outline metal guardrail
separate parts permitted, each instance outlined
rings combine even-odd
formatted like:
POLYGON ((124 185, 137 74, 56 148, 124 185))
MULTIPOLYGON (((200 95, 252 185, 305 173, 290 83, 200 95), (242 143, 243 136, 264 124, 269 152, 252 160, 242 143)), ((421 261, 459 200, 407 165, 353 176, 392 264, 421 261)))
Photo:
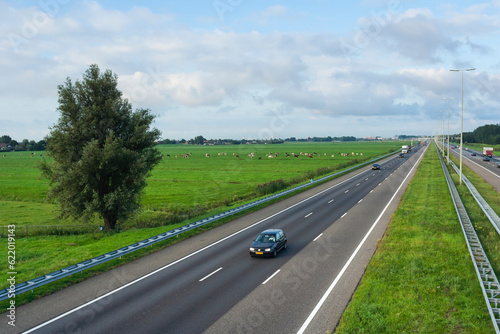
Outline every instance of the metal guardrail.
MULTIPOLYGON (((474 186, 462 172, 462 179, 464 183, 468 188, 474 198, 483 211, 490 221, 493 226, 496 230, 499 235, 500 233, 500 218, 497 214, 491 207, 484 199, 474 186)), ((451 164, 454 169, 456 173, 460 173, 458 168, 452 161, 451 164)))
POLYGON ((178 235, 184 232, 192 230, 202 226, 262 204, 294 192, 310 186, 312 184, 318 183, 351 171, 387 157, 399 152, 400 150, 381 156, 344 170, 292 188, 260 199, 230 210, 166 232, 107 253, 64 268, 15 285, 15 289, 8 288, 0 290, 0 301, 8 299, 9 294, 15 293, 17 295, 26 292, 55 281, 98 265, 157 243, 178 235))
POLYGON ((481 287, 486 304, 495 329, 496 333, 500 333, 499 327, 500 323, 500 285, 498 280, 480 242, 456 188, 443 160, 442 156, 438 153, 441 163, 459 219, 473 263, 474 263, 477 276, 481 283, 481 287))

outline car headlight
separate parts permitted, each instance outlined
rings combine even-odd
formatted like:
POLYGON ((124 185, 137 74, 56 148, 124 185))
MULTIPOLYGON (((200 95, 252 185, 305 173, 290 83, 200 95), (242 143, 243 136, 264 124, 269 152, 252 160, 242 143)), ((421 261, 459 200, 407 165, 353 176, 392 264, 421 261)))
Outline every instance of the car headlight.
POLYGON ((250 248, 250 252, 251 250, 252 252, 256 250, 254 248, 250 248))
POLYGON ((267 248, 267 249, 264 250, 268 252, 271 251, 271 248, 267 248))

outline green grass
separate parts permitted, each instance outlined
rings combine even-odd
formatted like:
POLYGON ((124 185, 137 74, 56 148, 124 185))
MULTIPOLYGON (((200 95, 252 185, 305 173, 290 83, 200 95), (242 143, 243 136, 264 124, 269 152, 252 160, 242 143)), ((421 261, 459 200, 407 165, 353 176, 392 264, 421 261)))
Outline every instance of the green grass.
POLYGON ((391 220, 390 224, 356 291, 337 328, 335 333, 494 333, 491 321, 481 290, 449 192, 435 148, 431 145, 391 220))
MULTIPOLYGON (((470 219, 474 223, 474 227, 481 243, 494 270, 497 276, 500 277, 500 237, 498 233, 477 203, 466 186, 465 184, 459 185, 459 176, 455 173, 453 168, 450 167, 449 169, 455 184, 460 194, 462 201, 465 206, 470 219)), ((463 166, 463 173, 495 212, 500 216, 500 193, 491 185, 464 164, 463 166)), ((458 167, 459 162, 458 159, 453 156, 451 158, 458 167)))
MULTIPOLYGON (((142 198, 142 211, 127 221, 118 223, 121 229, 167 225, 205 213, 213 209, 237 204, 261 195, 256 190, 260 185, 273 180, 283 179, 290 185, 304 181, 319 170, 326 169, 331 172, 392 151, 401 146, 401 142, 307 143, 298 143, 267 145, 230 145, 208 146, 178 145, 159 145, 159 149, 165 157, 153 170, 142 198), (299 154, 298 158, 286 157, 285 152, 299 154), (312 159, 299 152, 317 153, 312 159), (340 157, 339 153, 359 153, 348 157, 340 157), (276 158, 266 158, 269 153, 277 154, 276 158), (181 154, 189 154, 189 158, 182 158, 181 154), (205 157, 206 153, 210 153, 210 158, 205 157), (253 152, 254 158, 247 156, 253 152)), ((7 152, 5 158, 0 158, 0 227, 14 223, 18 226, 31 225, 67 225, 76 223, 73 219, 61 220, 57 218, 58 208, 56 204, 45 202, 45 196, 49 185, 47 180, 42 178, 35 164, 46 157, 39 152, 32 156, 27 152, 7 152)), ((99 220, 85 223, 97 225, 99 220)))
MULTIPOLYGON (((464 149, 465 147, 477 150, 480 152, 482 152, 483 147, 493 147, 494 150, 493 153, 498 155, 498 154, 500 151, 500 145, 496 145, 480 143, 464 143, 464 149)), ((459 146, 459 140, 455 145, 459 146)))

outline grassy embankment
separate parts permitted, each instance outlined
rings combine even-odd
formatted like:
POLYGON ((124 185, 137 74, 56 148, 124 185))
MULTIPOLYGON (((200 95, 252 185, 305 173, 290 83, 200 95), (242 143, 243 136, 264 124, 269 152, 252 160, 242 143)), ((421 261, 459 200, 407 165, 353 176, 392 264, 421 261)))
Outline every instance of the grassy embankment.
POLYGON ((481 290, 449 192, 435 148, 431 146, 428 151, 409 186, 374 256, 369 264, 357 290, 336 329, 336 333, 494 333, 493 326, 481 290))
MULTIPOLYGON (((35 160, 43 158, 39 155, 32 157, 27 153, 13 152, 0 162, 0 225, 16 224, 16 279, 18 283, 65 267, 167 231, 184 224, 200 219, 199 214, 211 215, 259 196, 255 189, 260 185, 276 179, 283 179, 286 184, 299 183, 326 172, 332 172, 397 149, 402 143, 386 143, 303 143, 279 145, 249 145, 202 147, 178 145, 159 146, 165 157, 152 173, 143 198, 144 210, 137 216, 122 224, 122 230, 118 233, 106 233, 102 232, 55 235, 24 235, 27 226, 38 225, 71 225, 74 221, 57 219, 57 205, 43 201, 48 185, 35 166, 35 160), (339 157, 338 152, 364 154, 347 157, 339 157), (299 152, 318 152, 313 158, 308 158, 299 152), (267 158, 265 154, 271 152, 279 154, 276 158, 267 158), (298 158, 286 157, 285 152, 299 154, 298 158), (185 153, 191 153, 189 158, 180 158, 185 153), (247 156, 252 152, 256 152, 253 159, 247 156), (172 224, 172 217, 180 220, 172 224), (205 153, 210 153, 210 158, 205 157, 205 153)), ((18 306, 23 298, 32 299, 39 295, 61 288, 154 250, 198 232, 193 231, 153 247, 94 268, 35 291, 33 295, 27 294, 18 297, 18 306)), ((7 260, 0 261, 0 272, 7 272, 7 260)), ((6 249, 6 238, 0 238, 0 249, 6 249)), ((0 287, 5 289, 7 282, 2 282, 0 287)))
POLYGON ((492 147, 494 150, 494 154, 496 155, 500 154, 500 145, 496 145, 477 143, 464 143, 464 147, 466 147, 474 149, 480 151, 478 152, 482 152, 483 147, 492 147))

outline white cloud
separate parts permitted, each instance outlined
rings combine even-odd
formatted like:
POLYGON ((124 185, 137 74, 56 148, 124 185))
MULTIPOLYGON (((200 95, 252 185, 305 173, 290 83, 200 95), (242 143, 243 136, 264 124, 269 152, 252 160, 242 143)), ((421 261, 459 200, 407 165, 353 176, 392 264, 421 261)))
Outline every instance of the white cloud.
MULTIPOLYGON (((442 18, 429 8, 386 10, 360 18, 350 35, 339 35, 334 32, 301 33, 276 31, 268 34, 257 30, 238 31, 229 29, 194 29, 179 24, 177 15, 157 13, 146 7, 132 7, 128 10, 108 9, 98 1, 87 1, 57 11, 28 36, 29 21, 44 11, 40 7, 14 8, 0 1, 0 35, 16 34, 25 40, 14 50, 6 38, 0 41, 0 61, 3 65, 3 77, 0 81, 0 97, 2 105, 33 115, 47 128, 57 116, 57 85, 63 84, 67 76, 78 81, 90 64, 97 63, 102 70, 110 69, 119 76, 119 87, 135 107, 145 107, 169 121, 160 123, 169 129, 164 137, 174 138, 169 131, 179 131, 174 124, 193 120, 192 115, 210 114, 210 123, 226 125, 221 131, 229 131, 221 137, 231 137, 230 130, 252 127, 247 133, 269 133, 270 119, 262 120, 263 114, 284 112, 294 117, 288 128, 310 126, 311 130, 300 132, 309 135, 327 135, 328 127, 317 122, 333 122, 332 131, 346 130, 339 125, 356 124, 368 132, 359 135, 394 135, 389 125, 382 133, 382 123, 371 122, 372 117, 406 117, 417 114, 432 122, 439 117, 436 113, 442 106, 441 96, 456 96, 459 80, 448 69, 459 65, 489 59, 495 54, 497 44, 493 43, 499 23, 498 17, 488 13, 488 6, 473 6, 462 12, 448 12, 442 18), (44 121, 50 111, 54 112, 50 122, 44 121), (17 103, 20 98, 37 102, 17 103), (370 131, 370 125, 381 132, 370 131), (313 132, 322 128, 323 134, 313 132)), ((489 87, 497 88, 500 81, 496 74, 477 73, 469 76, 477 81, 469 111, 480 107, 489 120, 500 103, 489 87)), ((297 12, 278 4, 244 16, 272 25, 275 19, 296 19, 297 12)), ((273 135, 287 137, 287 132, 273 129, 273 135)), ((191 126, 203 129, 207 123, 200 117, 200 124, 191 126)), ((19 121, 2 115, 0 120, 19 121)), ((490 62, 498 69, 498 59, 490 62)), ((341 135, 356 135, 352 132, 341 135)), ((242 6, 233 10, 244 10, 242 6)))

